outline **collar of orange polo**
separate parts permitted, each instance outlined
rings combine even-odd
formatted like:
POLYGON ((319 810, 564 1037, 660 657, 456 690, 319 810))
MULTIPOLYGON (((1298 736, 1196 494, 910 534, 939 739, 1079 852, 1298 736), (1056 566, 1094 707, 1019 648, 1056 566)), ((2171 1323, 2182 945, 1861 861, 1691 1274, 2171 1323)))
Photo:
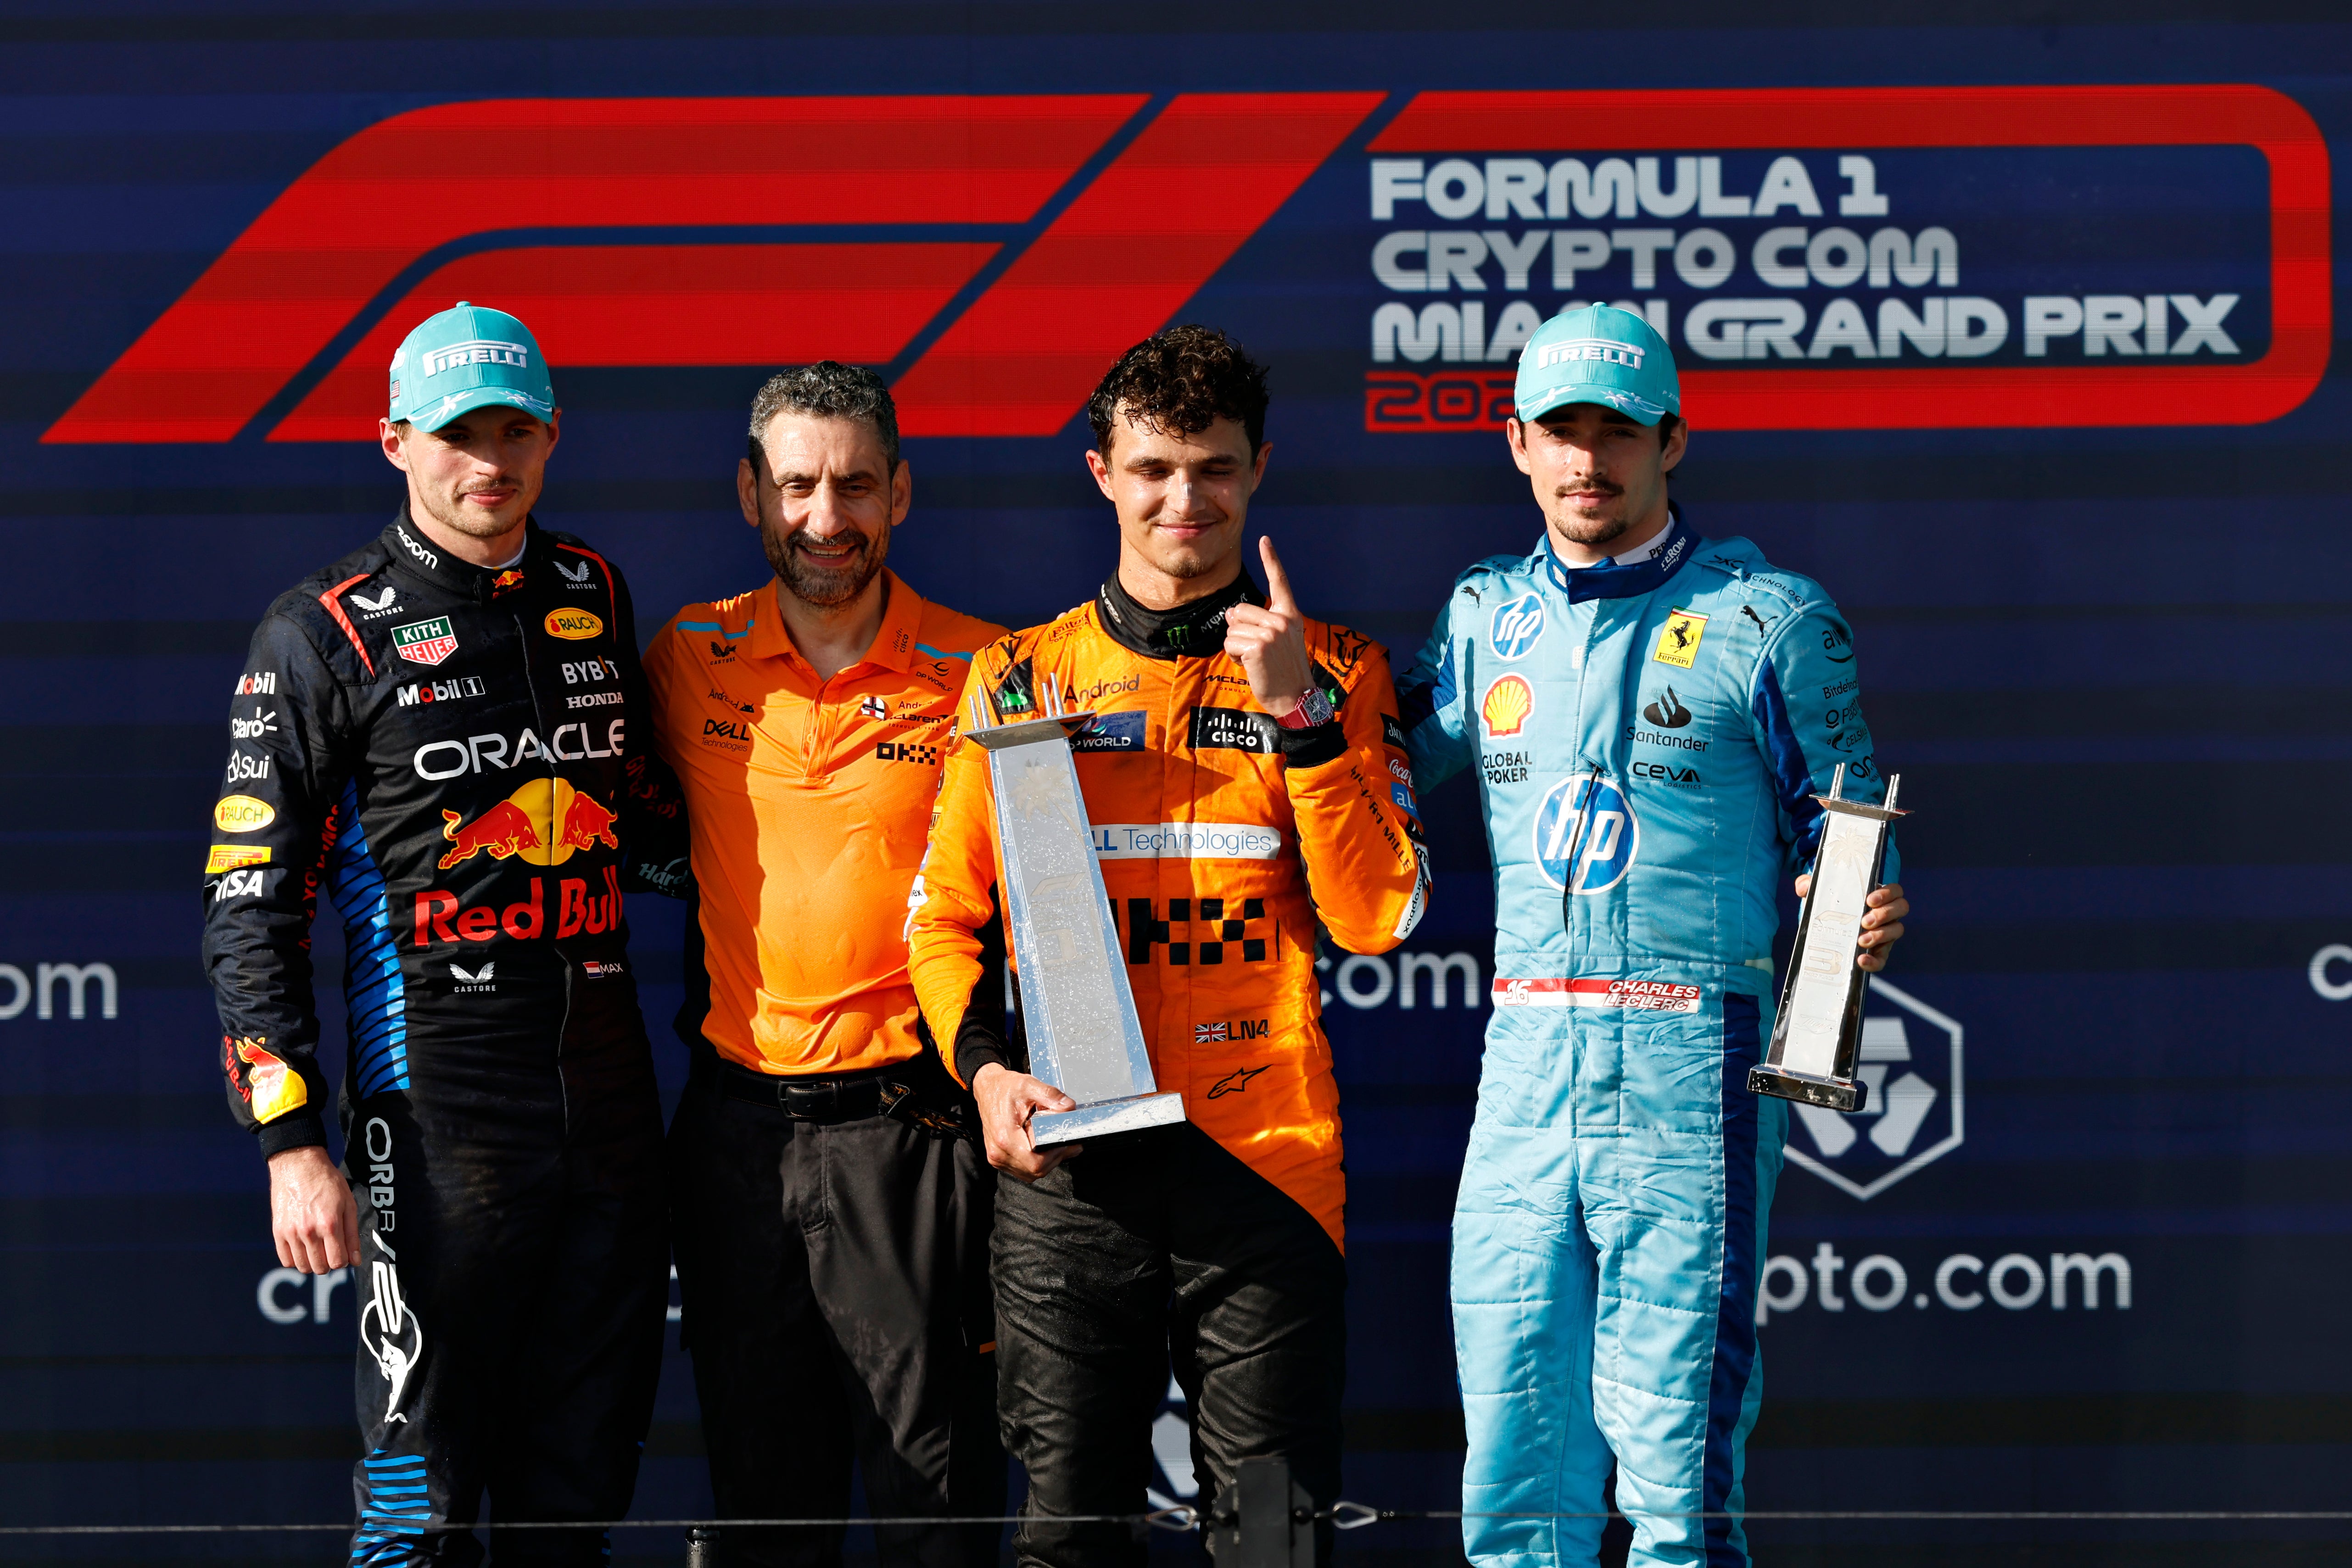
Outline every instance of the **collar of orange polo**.
MULTIPOLYGON (((905 672, 915 654, 923 600, 887 566, 881 574, 887 589, 883 619, 873 643, 859 663, 905 672)), ((808 661, 799 653, 783 623, 777 598, 783 591, 781 583, 772 582, 769 591, 758 596, 745 650, 753 657, 787 657, 807 668, 808 661)))

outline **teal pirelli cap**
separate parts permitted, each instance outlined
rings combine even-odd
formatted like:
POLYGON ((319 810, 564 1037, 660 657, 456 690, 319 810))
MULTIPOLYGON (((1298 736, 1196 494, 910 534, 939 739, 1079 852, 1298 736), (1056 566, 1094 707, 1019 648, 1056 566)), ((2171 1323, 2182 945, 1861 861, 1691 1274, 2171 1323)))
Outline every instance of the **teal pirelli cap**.
POLYGON ((1641 316, 1614 307, 1596 305, 1567 311, 1544 323, 1524 347, 1514 388, 1517 417, 1530 421, 1572 402, 1604 404, 1645 425, 1654 425, 1667 413, 1680 414, 1679 382, 1673 357, 1663 337, 1641 316))
POLYGON ((389 419, 433 431, 473 409, 496 405, 516 406, 543 419, 551 417, 556 405, 545 357, 530 330, 515 317, 497 309, 462 301, 422 322, 409 333, 390 362, 389 419))

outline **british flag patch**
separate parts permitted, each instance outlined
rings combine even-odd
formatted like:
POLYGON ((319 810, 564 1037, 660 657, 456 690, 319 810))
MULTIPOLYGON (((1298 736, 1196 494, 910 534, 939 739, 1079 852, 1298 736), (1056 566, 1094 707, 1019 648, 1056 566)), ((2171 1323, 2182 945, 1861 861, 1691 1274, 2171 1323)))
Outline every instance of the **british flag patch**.
POLYGON ((1197 1024, 1194 1030, 1195 1043, 1231 1041, 1233 1038, 1232 1028, 1229 1022, 1219 1022, 1197 1024))

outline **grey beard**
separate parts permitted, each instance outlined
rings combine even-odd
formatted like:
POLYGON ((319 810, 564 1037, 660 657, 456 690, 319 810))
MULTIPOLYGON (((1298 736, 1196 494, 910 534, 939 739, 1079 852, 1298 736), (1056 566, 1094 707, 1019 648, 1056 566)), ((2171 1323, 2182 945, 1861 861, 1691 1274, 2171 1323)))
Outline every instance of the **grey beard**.
POLYGON ((780 538, 765 527, 761 530, 764 552, 777 578, 794 597, 816 608, 831 609, 853 601, 882 570, 887 553, 889 530, 887 525, 877 536, 863 536, 863 548, 844 565, 833 568, 819 568, 794 549, 792 542, 800 530, 780 538))

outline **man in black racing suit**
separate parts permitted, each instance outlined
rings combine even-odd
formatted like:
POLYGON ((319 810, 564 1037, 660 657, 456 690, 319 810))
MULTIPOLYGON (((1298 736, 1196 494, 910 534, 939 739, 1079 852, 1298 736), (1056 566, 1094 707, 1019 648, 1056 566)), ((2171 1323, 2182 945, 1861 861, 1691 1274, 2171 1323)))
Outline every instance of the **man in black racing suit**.
MULTIPOLYGON (((409 501, 378 538, 278 598, 257 629, 232 704, 230 752, 208 862, 204 956, 219 1009, 231 1107, 267 1156, 280 1261, 311 1273, 352 1267, 361 1330, 356 1396, 366 1451, 355 1472, 354 1563, 479 1563, 472 1522, 486 1488, 500 1521, 613 1520, 628 1508, 656 1381, 667 1294, 666 1205, 659 1103, 626 950, 621 885, 624 798, 644 719, 630 595, 619 574, 593 549, 530 522, 558 413, 538 345, 513 317, 464 304, 419 326, 395 358, 384 451, 408 476, 409 501), (349 1056, 341 1109, 349 1186, 328 1162, 309 932, 322 888, 343 917, 349 1056)), ((607 1552, 600 1531, 533 1530, 497 1535, 499 1563, 600 1563, 607 1552)))

